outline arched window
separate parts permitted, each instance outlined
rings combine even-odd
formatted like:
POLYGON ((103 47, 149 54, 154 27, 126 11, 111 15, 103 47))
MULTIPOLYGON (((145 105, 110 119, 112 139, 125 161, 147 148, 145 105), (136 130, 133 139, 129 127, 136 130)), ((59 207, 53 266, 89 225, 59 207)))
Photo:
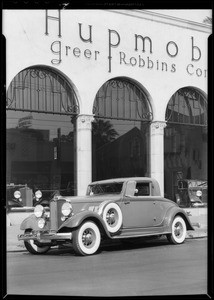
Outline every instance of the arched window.
POLYGON ((200 92, 195 89, 188 87, 180 89, 173 95, 168 104, 166 112, 166 121, 169 123, 175 123, 192 125, 196 125, 207 126, 207 103, 204 97, 200 92))
POLYGON ((190 191, 186 190, 186 191, 179 188, 179 182, 180 180, 196 182, 198 180, 205 182, 207 178, 207 102, 205 96, 198 90, 192 87, 186 87, 178 90, 171 98, 168 104, 165 115, 167 123, 167 125, 164 131, 164 161, 165 183, 165 193, 167 197, 176 201, 179 199, 180 203, 185 206, 190 205, 194 206, 194 201, 190 202, 186 202, 184 195, 190 195, 190 191))
POLYGON ((145 91, 130 79, 122 77, 117 77, 106 82, 98 91, 94 103, 93 112, 95 116, 95 120, 92 125, 93 161, 93 180, 97 180, 109 178, 133 176, 144 176, 149 173, 148 152, 149 154, 149 130, 153 115, 148 96, 145 91))
POLYGON ((66 81, 65 79, 51 70, 43 67, 32 67, 34 68, 29 68, 22 71, 14 78, 9 87, 7 94, 6 103, 6 107, 8 110, 25 111, 45 113, 59 114, 63 115, 72 114, 77 114, 79 110, 75 93, 70 85, 66 81))
POLYGON ((112 119, 125 120, 148 121, 152 121, 152 114, 151 109, 149 105, 148 98, 142 89, 141 89, 136 85, 129 81, 123 78, 117 78, 108 81, 101 87, 96 96, 93 111, 96 117, 112 119))
MULTIPOLYGON (((75 126, 73 119, 79 112, 77 97, 72 87, 63 76, 43 66, 38 66, 26 69, 17 74, 8 88, 6 101, 7 111, 7 132, 6 136, 7 150, 7 171, 6 178, 7 184, 23 185, 27 185, 34 193, 36 189, 51 191, 60 190, 60 193, 67 193, 71 195, 76 193, 75 178, 75 126)), ((28 205, 32 205, 33 197, 28 197, 29 202, 28 205)))

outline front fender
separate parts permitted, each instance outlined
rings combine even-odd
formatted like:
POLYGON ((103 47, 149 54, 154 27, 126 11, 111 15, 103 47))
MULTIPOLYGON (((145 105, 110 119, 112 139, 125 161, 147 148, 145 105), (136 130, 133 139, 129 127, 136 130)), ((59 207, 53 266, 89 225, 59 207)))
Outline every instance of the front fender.
POLYGON ((79 227, 82 222, 86 220, 90 220, 95 222, 98 226, 100 229, 100 225, 103 230, 104 230, 108 237, 111 237, 108 231, 105 223, 101 216, 97 213, 92 211, 84 210, 86 211, 82 211, 77 214, 76 214, 68 219, 60 226, 58 231, 59 231, 66 227, 71 229, 79 227))
POLYGON ((30 229, 38 231, 44 231, 49 230, 50 225, 49 221, 46 221, 46 224, 43 229, 39 228, 38 225, 38 218, 33 214, 27 217, 27 218, 23 220, 20 226, 20 229, 23 230, 30 229))
POLYGON ((171 230, 171 225, 176 215, 180 215, 185 221, 187 228, 187 230, 194 230, 194 229, 189 218, 185 212, 182 208, 176 206, 172 206, 166 213, 165 222, 164 226, 170 230, 171 230))
POLYGON ((23 230, 30 228, 34 228, 36 224, 36 216, 33 214, 29 216, 25 219, 24 219, 20 225, 20 229, 23 230))

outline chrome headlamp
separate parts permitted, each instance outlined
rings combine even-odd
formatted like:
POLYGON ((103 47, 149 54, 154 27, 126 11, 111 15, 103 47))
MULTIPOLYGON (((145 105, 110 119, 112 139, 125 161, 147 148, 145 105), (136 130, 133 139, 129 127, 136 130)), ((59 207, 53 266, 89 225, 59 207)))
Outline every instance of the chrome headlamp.
POLYGON ((37 218, 39 218, 43 215, 44 209, 45 208, 41 205, 37 205, 36 207, 35 205, 34 212, 34 213, 37 218))
POLYGON ((202 191, 201 190, 197 190, 196 192, 196 196, 199 197, 203 196, 202 195, 202 191))
POLYGON ((45 224, 45 220, 43 218, 39 218, 38 221, 38 226, 40 229, 44 228, 45 224))
POLYGON ((35 193, 35 197, 38 199, 40 199, 42 196, 42 192, 39 190, 38 189, 35 193))
POLYGON ((62 205, 61 211, 63 215, 67 217, 68 216, 71 214, 72 210, 72 205, 70 203, 66 202, 62 205))
POLYGON ((21 196, 21 192, 19 191, 15 191, 14 193, 14 197, 17 199, 19 199, 21 196))

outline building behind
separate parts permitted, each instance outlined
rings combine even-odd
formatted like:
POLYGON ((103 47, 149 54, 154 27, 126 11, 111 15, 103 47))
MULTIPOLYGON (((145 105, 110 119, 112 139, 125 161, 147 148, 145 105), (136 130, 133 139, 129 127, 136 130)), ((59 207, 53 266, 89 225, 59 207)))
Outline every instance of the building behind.
POLYGON ((188 21, 144 10, 4 10, 3 15, 3 32, 6 38, 7 92, 6 106, 7 110, 7 183, 26 184, 31 187, 35 186, 46 189, 59 189, 72 188, 72 194, 84 195, 87 184, 92 180, 120 177, 139 176, 151 176, 157 179, 161 187, 161 193, 174 200, 180 178, 189 179, 207 180, 207 93, 208 71, 207 52, 208 38, 211 33, 211 26, 188 21))

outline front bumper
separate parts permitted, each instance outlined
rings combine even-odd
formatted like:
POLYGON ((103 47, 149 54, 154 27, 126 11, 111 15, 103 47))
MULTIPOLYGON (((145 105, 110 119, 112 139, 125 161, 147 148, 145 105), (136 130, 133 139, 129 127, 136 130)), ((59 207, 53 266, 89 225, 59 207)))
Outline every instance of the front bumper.
POLYGON ((18 235, 18 240, 35 240, 41 243, 45 243, 53 241, 63 241, 70 240, 71 242, 72 237, 72 233, 70 232, 65 233, 47 232, 34 232, 30 233, 27 233, 18 235))

